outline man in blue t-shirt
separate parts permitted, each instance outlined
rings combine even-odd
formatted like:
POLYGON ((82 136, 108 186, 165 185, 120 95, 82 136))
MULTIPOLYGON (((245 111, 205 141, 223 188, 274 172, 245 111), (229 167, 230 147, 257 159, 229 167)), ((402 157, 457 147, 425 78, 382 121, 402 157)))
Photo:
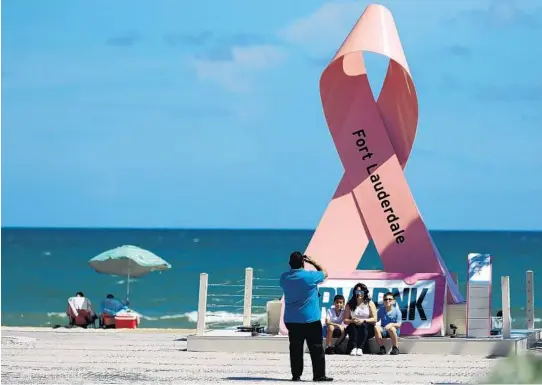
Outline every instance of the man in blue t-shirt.
POLYGON ((307 341, 312 363, 314 381, 332 381, 333 379, 325 375, 325 356, 323 346, 321 315, 318 286, 327 278, 327 271, 309 257, 297 251, 291 254, 289 262, 291 269, 280 276, 280 285, 283 290, 285 307, 284 312, 284 323, 288 330, 290 349, 290 362, 293 381, 301 381, 303 366, 304 342, 307 341), (316 271, 308 271, 303 268, 305 262, 315 267, 316 271))
POLYGON ((399 354, 398 343, 398 338, 400 334, 400 330, 402 319, 402 314, 399 308, 395 307, 395 299, 393 293, 389 292, 384 294, 383 301, 383 306, 380 307, 377 312, 377 322, 380 321, 380 326, 375 326, 375 338, 379 346, 379 354, 386 354, 386 350, 383 342, 383 338, 390 338, 392 341, 392 348, 390 354, 395 355, 399 354))

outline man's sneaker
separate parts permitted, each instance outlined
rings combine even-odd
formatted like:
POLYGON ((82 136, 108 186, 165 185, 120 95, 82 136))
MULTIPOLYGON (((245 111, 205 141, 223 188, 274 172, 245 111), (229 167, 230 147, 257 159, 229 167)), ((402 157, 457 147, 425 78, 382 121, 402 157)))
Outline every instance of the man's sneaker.
POLYGON ((378 354, 381 355, 386 355, 386 348, 384 346, 380 346, 378 354))
POLYGON ((359 356, 363 356, 363 349, 359 348, 358 347, 356 355, 359 356))
POLYGON ((335 354, 335 350, 332 346, 328 346, 325 350, 325 354, 330 354, 328 355, 335 354))
POLYGON ((357 349, 355 348, 353 348, 350 353, 350 356, 356 356, 357 354, 357 349))
POLYGON ((313 378, 313 381, 316 382, 329 382, 333 381, 333 378, 328 377, 326 376, 322 376, 324 377, 313 378))
POLYGON ((394 346, 395 347, 392 347, 390 354, 391 355, 397 355, 399 354, 399 350, 398 347, 394 346))

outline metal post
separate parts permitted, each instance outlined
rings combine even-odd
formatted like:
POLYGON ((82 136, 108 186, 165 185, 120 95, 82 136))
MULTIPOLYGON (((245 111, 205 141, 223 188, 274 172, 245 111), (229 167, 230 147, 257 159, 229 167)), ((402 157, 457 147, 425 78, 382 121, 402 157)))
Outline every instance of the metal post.
POLYGON ((534 321, 534 288, 533 271, 526 271, 526 294, 527 298, 526 309, 527 329, 533 330, 535 326, 534 321))
POLYGON ((501 279, 502 303, 503 325, 503 338, 509 339, 511 335, 511 324, 510 301, 510 287, 509 276, 502 276, 501 279))
POLYGON ((130 295, 130 270, 128 270, 127 277, 127 288, 126 303, 129 307, 130 295))
POLYGON ((197 328, 196 335, 204 335, 206 327, 206 320, 207 300, 208 278, 208 273, 201 273, 200 276, 199 294, 198 307, 197 328))
POLYGON ((243 322, 243 326, 251 326, 251 317, 252 301, 253 279, 253 269, 249 267, 245 271, 245 276, 244 299, 244 303, 243 322))

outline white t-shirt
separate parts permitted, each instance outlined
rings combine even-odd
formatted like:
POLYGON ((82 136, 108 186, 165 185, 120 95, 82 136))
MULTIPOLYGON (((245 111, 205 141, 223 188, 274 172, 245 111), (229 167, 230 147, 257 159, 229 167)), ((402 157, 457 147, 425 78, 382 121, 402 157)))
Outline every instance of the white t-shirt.
POLYGON ((339 315, 337 315, 336 311, 335 306, 332 306, 327 312, 327 319, 329 319, 331 323, 342 325, 343 324, 344 316, 344 309, 340 309, 339 315))
POLYGON ((355 310, 351 312, 351 316, 354 318, 363 319, 368 319, 370 315, 370 310, 369 305, 363 303, 360 305, 356 306, 355 310))

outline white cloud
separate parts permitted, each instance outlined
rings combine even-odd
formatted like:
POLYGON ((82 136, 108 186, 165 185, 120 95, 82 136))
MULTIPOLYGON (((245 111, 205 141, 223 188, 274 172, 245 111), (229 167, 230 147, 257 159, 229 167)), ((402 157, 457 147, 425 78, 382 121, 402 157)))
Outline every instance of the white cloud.
MULTIPOLYGON (((540 4, 538 0, 481 0, 474 2, 461 1, 395 0, 381 0, 379 3, 389 8, 396 17, 400 35, 405 45, 406 39, 410 42, 424 42, 417 45, 413 43, 408 47, 411 53, 417 46, 426 48, 442 44, 442 34, 446 34, 446 29, 442 27, 443 20, 469 13, 481 13, 485 14, 496 13, 499 19, 510 19, 512 13, 520 9, 527 11, 540 4)), ((365 9, 373 1, 363 0, 339 0, 326 2, 311 13, 294 21, 275 32, 278 38, 299 48, 314 57, 327 57, 337 50, 365 9)), ((232 46, 231 51, 231 58, 219 60, 201 59, 193 59, 192 63, 200 80, 213 81, 234 92, 248 92, 251 87, 251 81, 256 73, 270 68, 285 60, 285 51, 279 46, 262 44, 250 46, 232 46)))
POLYGON ((206 80, 215 81, 231 91, 236 92, 246 92, 250 90, 250 78, 253 73, 267 69, 279 63, 284 59, 285 55, 279 47, 271 45, 254 45, 241 47, 235 46, 231 48, 231 59, 223 60, 195 59, 193 62, 197 75, 200 80, 206 80))
POLYGON ((314 12, 302 18, 296 20, 284 28, 278 31, 278 36, 287 41, 294 44, 303 45, 315 54, 324 53, 328 53, 330 47, 338 48, 356 21, 361 15, 366 6, 365 2, 359 1, 338 1, 325 3, 314 12))
MULTIPOLYGON (((378 2, 391 10, 395 17, 401 38, 407 36, 414 41, 420 41, 427 45, 428 39, 439 40, 439 34, 446 32, 442 25, 443 20, 468 14, 475 14, 480 24, 480 17, 492 16, 500 20, 506 21, 517 16, 519 12, 531 12, 540 7, 540 0, 489 0, 467 1, 389 0, 382 0, 378 2)), ((316 55, 327 54, 338 49, 367 6, 374 2, 366 0, 339 0, 327 2, 309 14, 294 21, 277 32, 278 36, 290 43, 298 45, 311 54, 316 55)))

